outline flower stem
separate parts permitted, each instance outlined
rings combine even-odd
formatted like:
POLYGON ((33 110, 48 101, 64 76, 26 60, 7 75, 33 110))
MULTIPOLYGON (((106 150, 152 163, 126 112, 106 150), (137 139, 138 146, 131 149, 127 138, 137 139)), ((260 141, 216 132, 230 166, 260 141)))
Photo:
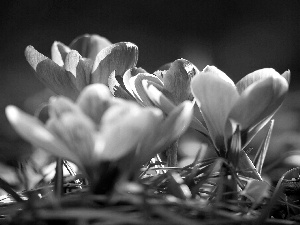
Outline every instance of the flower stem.
POLYGON ((178 147, 178 139, 170 145, 167 150, 167 166, 170 167, 176 167, 178 163, 177 157, 178 147))
POLYGON ((56 166, 56 170, 55 179, 54 190, 55 196, 58 198, 56 199, 60 199, 63 193, 63 160, 61 158, 57 158, 56 161, 57 165, 56 166))

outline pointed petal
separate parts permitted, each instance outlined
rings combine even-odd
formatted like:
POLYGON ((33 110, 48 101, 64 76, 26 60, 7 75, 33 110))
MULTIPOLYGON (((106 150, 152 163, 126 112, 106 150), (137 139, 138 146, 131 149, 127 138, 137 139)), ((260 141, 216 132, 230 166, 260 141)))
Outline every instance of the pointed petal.
POLYGON ((242 148, 245 149, 245 148, 251 141, 258 132, 272 119, 275 113, 275 112, 269 116, 261 121, 256 125, 253 127, 251 127, 251 129, 243 131, 242 134, 242 148))
POLYGON ((242 131, 249 129, 257 124, 264 119, 271 115, 279 108, 283 101, 288 90, 288 84, 286 79, 279 75, 266 78, 260 81, 254 83, 244 90, 236 103, 232 108, 227 118, 230 119, 241 125, 242 131))
POLYGON ((207 66, 203 72, 193 78, 191 84, 192 92, 197 101, 198 105, 201 105, 201 110, 208 129, 213 141, 217 148, 221 148, 224 149, 224 138, 223 134, 228 113, 239 97, 238 93, 234 84, 230 78, 226 74, 214 67, 207 66))
POLYGON ((135 66, 137 62, 138 56, 138 50, 137 46, 129 42, 121 42, 109 46, 101 50, 98 54, 95 60, 93 68, 92 73, 91 83, 102 83, 106 85, 108 84, 108 76, 115 70, 117 75, 123 76, 124 73, 129 69, 135 66))
POLYGON ((80 59, 82 58, 80 54, 76 51, 75 50, 71 50, 66 56, 64 66, 65 70, 69 72, 75 77, 76 77, 76 68, 80 59))
POLYGON ((153 106, 153 104, 146 93, 142 83, 145 80, 152 83, 152 84, 156 84, 156 86, 163 88, 163 83, 155 76, 151 74, 145 73, 139 73, 139 74, 135 76, 130 78, 129 83, 130 81, 131 88, 134 94, 134 96, 140 100, 144 106, 153 106))
POLYGON ((247 75, 240 80, 236 85, 237 89, 240 95, 248 86, 249 86, 253 83, 261 80, 266 78, 275 76, 276 77, 280 76, 278 72, 271 68, 265 68, 263 69, 257 70, 247 75))
POLYGON ((32 67, 36 72, 37 78, 53 91, 57 94, 60 94, 71 98, 75 100, 79 93, 75 85, 74 76, 71 76, 65 69, 61 67, 51 60, 37 51, 31 46, 28 46, 25 51, 25 55, 27 60, 32 67))
POLYGON ((281 76, 283 76, 287 81, 289 85, 290 83, 290 79, 291 75, 290 70, 288 70, 284 72, 281 76))
POLYGON ((111 106, 105 113, 102 118, 101 128, 100 132, 103 137, 105 142, 105 146, 103 152, 101 152, 101 157, 105 160, 110 160, 112 161, 117 160, 129 153, 131 151, 135 150, 139 141, 141 137, 144 137, 144 132, 148 132, 147 129, 147 124, 149 123, 149 119, 147 114, 144 109, 140 107, 135 103, 130 103, 128 101, 126 105, 122 104, 111 106))
MULTIPOLYGON (((154 84, 146 80, 142 82, 143 84, 144 89, 149 97, 153 103, 165 113, 168 115, 173 110, 176 108, 175 104, 174 104, 159 90, 157 88, 154 84)), ((208 135, 208 132, 201 122, 195 117, 192 118, 191 127, 197 130, 206 136, 208 135)))
POLYGON ((50 117, 60 117, 65 113, 69 112, 78 113, 79 111, 79 109, 70 99, 63 96, 59 96, 57 97, 51 97, 49 103, 49 113, 50 117))
POLYGON ((41 148, 56 156, 69 160, 80 166, 80 160, 75 156, 73 154, 69 148, 62 142, 48 130, 47 130, 41 122, 34 117, 33 117, 14 106, 6 106, 6 115, 10 123, 21 137, 28 141, 33 145, 37 147, 41 148))
POLYGON ((55 41, 52 46, 51 49, 51 56, 52 60, 60 66, 62 67, 64 64, 65 59, 66 55, 72 50, 69 47, 60 42, 55 41))
POLYGON ((85 34, 80 36, 73 40, 69 46, 70 48, 78 51, 84 58, 88 58, 94 61, 98 53, 103 49, 111 45, 112 43, 107 39, 103 37, 98 35, 93 35, 85 34))
POLYGON ((117 97, 129 100, 135 100, 133 96, 132 96, 125 90, 123 88, 120 84, 116 78, 115 73, 115 71, 113 71, 108 78, 108 86, 110 91, 114 97, 117 97))
POLYGON ((66 56, 64 66, 65 70, 68 72, 70 77, 74 77, 73 81, 76 86, 76 88, 80 91, 86 86, 90 84, 90 81, 91 73, 93 65, 93 61, 89 59, 83 59, 81 55, 76 51, 75 50, 71 50, 66 56))
POLYGON ((260 175, 256 169, 252 162, 246 153, 242 150, 239 155, 240 156, 239 160, 238 164, 239 163, 238 167, 240 172, 238 173, 241 175, 250 178, 258 180, 262 180, 262 179, 260 175))
MULTIPOLYGON (((193 77, 200 72, 199 71, 192 63, 187 60, 183 59, 179 59, 174 61, 171 65, 170 69, 165 73, 163 77, 164 89, 165 90, 169 93, 170 93, 170 98, 176 105, 186 100, 192 100, 193 96, 192 97, 191 91, 190 84, 192 77, 193 77)), ((164 91, 162 93, 166 94, 164 91)))
POLYGON ((262 169, 266 155, 266 154, 268 150, 271 137, 271 135, 273 130, 274 124, 274 120, 271 120, 268 132, 266 136, 258 149, 254 159, 253 158, 253 163, 257 169, 258 173, 260 174, 262 173, 262 169))
POLYGON ((133 96, 134 96, 134 94, 132 90, 130 82, 130 78, 135 76, 140 73, 147 73, 144 69, 140 68, 132 67, 134 68, 129 69, 124 73, 123 78, 123 83, 127 91, 133 96))
POLYGON ((48 129, 54 133, 58 137, 59 137, 72 152, 72 154, 78 157, 83 165, 87 168, 95 164, 96 160, 94 153, 94 138, 93 140, 94 125, 92 121, 87 117, 83 114, 76 114, 68 112, 64 114, 58 118, 52 118, 48 121, 47 125, 48 129))
POLYGON ((77 100, 78 105, 84 113, 92 119, 95 123, 99 125, 103 114, 109 108, 112 97, 108 87, 102 84, 94 84, 87 86, 80 94, 77 100))

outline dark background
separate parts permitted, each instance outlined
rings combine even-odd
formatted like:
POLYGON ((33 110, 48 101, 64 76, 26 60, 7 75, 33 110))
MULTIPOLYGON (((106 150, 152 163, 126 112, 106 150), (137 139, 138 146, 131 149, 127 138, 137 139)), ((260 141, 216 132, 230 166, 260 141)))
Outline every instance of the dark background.
POLYGON ((33 45, 37 50, 45 55, 50 56, 50 49, 52 44, 56 39, 68 45, 76 36, 86 33, 98 34, 108 38, 111 42, 128 41, 135 43, 139 48, 139 65, 151 73, 163 64, 173 61, 178 58, 185 58, 196 64, 201 71, 208 64, 213 64, 222 70, 236 82, 242 77, 255 70, 267 67, 271 67, 281 73, 290 68, 292 75, 291 90, 299 90, 300 56, 300 1, 287 0, 283 1, 245 1, 237 0, 233 1, 211 0, 203 1, 147 0, 99 1, 59 0, 46 0, 12 1, 1 1, 0 12, 0 91, 0 129, 1 135, 14 135, 4 116, 5 105, 12 104, 23 107, 25 99, 43 89, 43 85, 38 81, 24 57, 24 50, 27 45, 33 45))

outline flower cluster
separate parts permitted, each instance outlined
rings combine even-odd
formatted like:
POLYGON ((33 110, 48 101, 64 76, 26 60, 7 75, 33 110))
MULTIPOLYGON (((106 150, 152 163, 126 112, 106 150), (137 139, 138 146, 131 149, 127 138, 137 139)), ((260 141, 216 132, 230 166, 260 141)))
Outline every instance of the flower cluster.
MULTIPOLYGON (((206 66, 203 71, 199 71, 195 65, 184 59, 178 59, 153 73, 149 73, 144 69, 136 67, 138 56, 138 47, 130 42, 123 42, 112 44, 106 39, 97 35, 83 35, 74 40, 69 46, 59 42, 54 42, 52 49, 52 59, 47 58, 29 45, 25 51, 26 59, 35 71, 36 76, 49 88, 57 94, 63 96, 52 98, 49 104, 49 113, 50 117, 46 125, 13 106, 9 106, 6 111, 8 119, 21 136, 36 146, 40 147, 58 156, 74 162, 93 179, 96 169, 102 161, 119 161, 131 154, 131 162, 136 168, 164 150, 175 141, 190 127, 196 130, 216 152, 220 158, 224 159, 243 170, 249 168, 256 170, 244 149, 261 128, 269 122, 284 100, 289 88, 290 72, 287 71, 281 75, 273 69, 263 69, 252 72, 243 78, 236 84, 223 72, 214 66, 206 66), (200 109, 201 114, 193 112, 200 109), (195 106, 196 101, 199 108, 195 106)), ((248 174, 251 178, 260 179, 259 175, 254 177, 248 174)))

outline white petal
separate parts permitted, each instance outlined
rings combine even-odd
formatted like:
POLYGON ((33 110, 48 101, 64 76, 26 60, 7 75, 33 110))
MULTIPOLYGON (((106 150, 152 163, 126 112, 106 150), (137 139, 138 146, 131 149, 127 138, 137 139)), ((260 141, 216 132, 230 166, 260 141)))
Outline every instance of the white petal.
POLYGON ((265 68, 263 69, 257 70, 247 75, 240 80, 236 85, 237 89, 240 94, 249 86, 253 83, 264 79, 270 77, 276 77, 281 75, 273 69, 271 68, 265 68))
POLYGON ((207 126, 211 136, 217 148, 224 148, 224 132, 225 124, 228 114, 233 106, 237 100, 239 96, 235 86, 231 79, 227 75, 221 71, 214 67, 207 67, 205 71, 194 77, 191 84, 193 94, 199 104, 201 104, 201 110, 207 126))
POLYGON ((117 160, 131 151, 136 149, 136 147, 141 138, 147 130, 147 124, 149 119, 142 109, 135 103, 127 103, 126 105, 122 104, 117 104, 110 107, 105 113, 102 118, 101 129, 100 131, 105 141, 105 146, 102 155, 103 159, 110 160, 117 160))
POLYGON ((262 120, 275 112, 279 107, 281 105, 288 90, 288 84, 285 78, 279 75, 275 77, 269 77, 253 83, 244 90, 236 103, 233 107, 229 115, 229 119, 233 120, 241 125, 242 131, 250 128, 256 125, 262 120))
POLYGON ((70 149, 67 148, 65 144, 61 142, 58 138, 45 128, 43 124, 35 118, 25 113, 16 107, 14 106, 6 106, 6 115, 10 123, 21 136, 35 146, 43 149, 56 156, 69 160, 73 162, 79 166, 81 166, 81 163, 78 157, 75 156, 70 149))

